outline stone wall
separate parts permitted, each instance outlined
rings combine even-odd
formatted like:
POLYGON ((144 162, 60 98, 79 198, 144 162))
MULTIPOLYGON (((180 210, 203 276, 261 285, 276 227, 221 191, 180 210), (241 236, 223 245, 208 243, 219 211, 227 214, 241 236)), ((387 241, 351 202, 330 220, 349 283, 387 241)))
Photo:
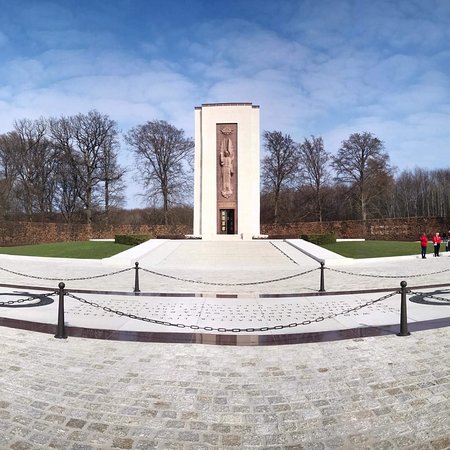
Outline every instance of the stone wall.
MULTIPOLYGON (((333 234, 338 238, 359 238, 381 240, 416 240, 423 230, 430 236, 436 232, 443 232, 447 233, 450 227, 450 218, 413 218, 355 221, 315 222, 302 222, 282 224, 261 224, 261 233, 273 238, 297 238, 305 234, 333 234)), ((95 238, 112 238, 116 235, 123 234, 148 234, 159 238, 180 237, 192 234, 192 227, 184 225, 174 225, 170 226, 158 225, 153 226, 145 225, 90 226, 82 224, 67 224, 20 222, 0 222, 0 246, 6 246, 69 241, 84 241, 95 238)))
POLYGON ((26 222, 0 222, 0 246, 24 245, 42 243, 48 243, 70 241, 85 241, 91 239, 113 239, 115 235, 130 234, 142 234, 151 235, 157 237, 166 237, 170 236, 177 237, 192 233, 192 228, 184 225, 175 226, 153 225, 155 226, 141 225, 92 226, 81 224, 40 223, 26 222))
POLYGON ((297 237, 307 234, 333 234, 338 238, 363 238, 369 240, 417 240, 419 236, 424 230, 430 236, 436 232, 447 233, 450 226, 450 219, 437 217, 431 218, 417 217, 415 218, 383 219, 361 221, 353 220, 347 221, 321 222, 304 222, 270 225, 261 225, 261 234, 265 234, 274 237, 297 237))

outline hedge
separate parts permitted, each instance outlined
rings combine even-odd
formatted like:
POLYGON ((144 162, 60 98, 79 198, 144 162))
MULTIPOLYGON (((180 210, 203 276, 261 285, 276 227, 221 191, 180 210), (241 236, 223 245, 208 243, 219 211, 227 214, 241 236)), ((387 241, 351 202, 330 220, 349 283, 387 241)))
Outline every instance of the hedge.
POLYGON ((322 245, 331 244, 336 242, 336 236, 333 234, 309 234, 305 235, 301 235, 301 239, 308 241, 317 245, 322 245))
POLYGON ((115 235, 115 243, 130 245, 135 246, 133 245, 138 245, 147 241, 153 238, 151 235, 115 235))

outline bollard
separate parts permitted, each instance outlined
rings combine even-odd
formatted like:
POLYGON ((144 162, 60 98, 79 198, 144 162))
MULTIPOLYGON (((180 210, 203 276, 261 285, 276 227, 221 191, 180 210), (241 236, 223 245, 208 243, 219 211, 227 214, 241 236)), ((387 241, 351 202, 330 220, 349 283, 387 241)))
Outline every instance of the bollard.
POLYGON ((320 262, 321 266, 320 281, 320 287, 319 292, 325 292, 324 281, 324 262, 320 262))
POLYGON ((59 288, 59 299, 58 318, 57 331, 54 337, 57 338, 62 339, 66 339, 67 337, 65 330, 64 315, 64 297, 65 293, 64 288, 65 288, 65 284, 66 283, 60 282, 58 286, 59 288))
POLYGON ((139 262, 135 262, 135 282, 134 291, 135 293, 139 293, 140 292, 139 283, 139 262))
POLYGON ((409 336, 410 334, 408 331, 407 313, 406 292, 407 281, 403 281, 400 283, 401 289, 401 300, 400 323, 400 332, 396 334, 399 336, 409 336))

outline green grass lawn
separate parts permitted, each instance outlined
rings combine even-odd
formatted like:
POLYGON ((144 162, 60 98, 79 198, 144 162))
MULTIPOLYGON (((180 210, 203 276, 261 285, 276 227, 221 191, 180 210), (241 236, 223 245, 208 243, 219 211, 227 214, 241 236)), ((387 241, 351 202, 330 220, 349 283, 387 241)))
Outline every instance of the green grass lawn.
MULTIPOLYGON (((6 254, 17 255, 51 257, 79 258, 82 259, 99 259, 109 257, 128 249, 132 246, 110 242, 85 241, 71 242, 8 247, 0 247, 0 253, 6 254)), ((396 256, 420 254, 420 244, 416 242, 384 241, 364 241, 362 242, 352 241, 346 242, 338 242, 331 244, 323 245, 323 247, 343 256, 353 258, 366 258, 390 256, 396 256)), ((433 246, 429 244, 427 253, 432 254, 433 250, 433 246)), ((445 250, 445 245, 441 243, 441 251, 445 250)))
POLYGON ((47 244, 28 245, 24 246, 6 247, 0 247, 0 253, 6 254, 30 256, 53 257, 75 258, 86 259, 99 259, 109 257, 128 249, 132 246, 121 244, 117 244, 114 242, 81 241, 79 242, 67 242, 47 244))
MULTIPOLYGON (((325 248, 346 257, 355 258, 367 258, 393 256, 414 255, 420 255, 421 250, 419 242, 382 241, 347 241, 324 245, 322 246, 325 248)), ((433 253, 433 245, 428 245, 427 253, 433 253)), ((441 244, 441 251, 445 250, 445 244, 441 244)))

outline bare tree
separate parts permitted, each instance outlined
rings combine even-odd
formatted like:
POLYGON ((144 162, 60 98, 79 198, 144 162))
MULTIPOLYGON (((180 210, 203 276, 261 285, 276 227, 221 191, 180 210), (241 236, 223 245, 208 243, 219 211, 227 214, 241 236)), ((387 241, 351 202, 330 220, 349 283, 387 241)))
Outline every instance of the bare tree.
POLYGON ((20 199, 26 213, 30 216, 34 213, 40 213, 42 217, 47 213, 51 213, 53 208, 55 189, 55 179, 54 174, 58 156, 57 152, 51 143, 47 136, 47 121, 42 118, 34 121, 28 119, 24 119, 15 121, 14 126, 15 132, 18 138, 18 144, 15 149, 14 155, 15 165, 18 177, 17 190, 17 194, 20 199))
POLYGON ((376 183, 382 176, 391 175, 391 169, 389 165, 389 155, 385 153, 383 144, 378 138, 367 132, 351 134, 348 140, 343 141, 337 155, 333 157, 332 164, 336 172, 336 180, 349 186, 356 196, 359 206, 360 215, 362 220, 367 220, 368 207, 372 199, 380 194, 381 186, 376 183))
POLYGON ((57 155, 46 135, 46 122, 43 118, 34 121, 26 119, 14 121, 14 130, 0 137, 0 166, 3 172, 2 181, 2 196, 4 200, 4 207, 7 212, 14 203, 18 209, 30 216, 38 212, 43 218, 47 213, 52 213, 55 187, 54 167, 57 159, 57 155))
POLYGON ((279 212, 280 194, 282 190, 291 187, 299 173, 299 147, 288 134, 284 135, 279 131, 264 131, 263 135, 264 145, 267 153, 262 162, 262 168, 261 172, 263 188, 268 193, 273 193, 274 198, 273 205, 273 222, 277 224, 279 217, 279 212))
POLYGON ((59 156, 55 171, 56 184, 55 199, 55 206, 67 223, 73 222, 74 218, 81 214, 83 210, 82 194, 81 190, 82 184, 78 177, 77 171, 72 170, 73 163, 65 153, 61 153, 59 156))
POLYGON ((118 143, 118 132, 116 122, 94 110, 84 114, 79 114, 66 118, 52 119, 50 128, 52 138, 56 146, 64 153, 66 163, 77 176, 71 178, 80 184, 77 190, 85 209, 87 223, 91 223, 95 197, 99 184, 106 181, 105 174, 110 170, 118 175, 108 179, 108 183, 120 180, 123 174, 118 167, 115 157, 118 143), (114 170, 106 167, 107 162, 115 164, 114 170))
POLYGON ((99 169, 99 177, 102 183, 101 192, 104 209, 105 213, 106 221, 109 221, 110 208, 122 206, 124 202, 124 176, 126 172, 118 163, 118 142, 115 135, 111 135, 109 139, 104 143, 99 169))
POLYGON ((415 194, 415 184, 413 174, 409 171, 404 171, 397 177, 394 188, 394 214, 398 217, 413 217, 418 215, 417 204, 417 197, 415 194))
POLYGON ((300 161, 302 168, 304 183, 313 190, 315 210, 317 220, 322 222, 323 199, 323 188, 328 183, 329 179, 328 161, 330 160, 330 155, 325 150, 322 138, 311 136, 311 139, 304 139, 304 142, 300 146, 300 161))
POLYGON ((14 194, 14 190, 17 178, 17 172, 15 167, 14 156, 15 149, 19 144, 19 138, 16 133, 12 132, 0 135, 0 210, 2 211, 2 215, 6 215, 11 212, 14 208, 16 198, 14 194))
POLYGON ((185 194, 188 186, 190 160, 193 154, 194 143, 191 138, 185 138, 183 129, 178 129, 165 121, 155 120, 132 128, 126 135, 126 140, 134 153, 141 180, 149 198, 162 203, 164 214, 164 223, 168 225, 168 216, 169 206, 181 200, 185 194))

